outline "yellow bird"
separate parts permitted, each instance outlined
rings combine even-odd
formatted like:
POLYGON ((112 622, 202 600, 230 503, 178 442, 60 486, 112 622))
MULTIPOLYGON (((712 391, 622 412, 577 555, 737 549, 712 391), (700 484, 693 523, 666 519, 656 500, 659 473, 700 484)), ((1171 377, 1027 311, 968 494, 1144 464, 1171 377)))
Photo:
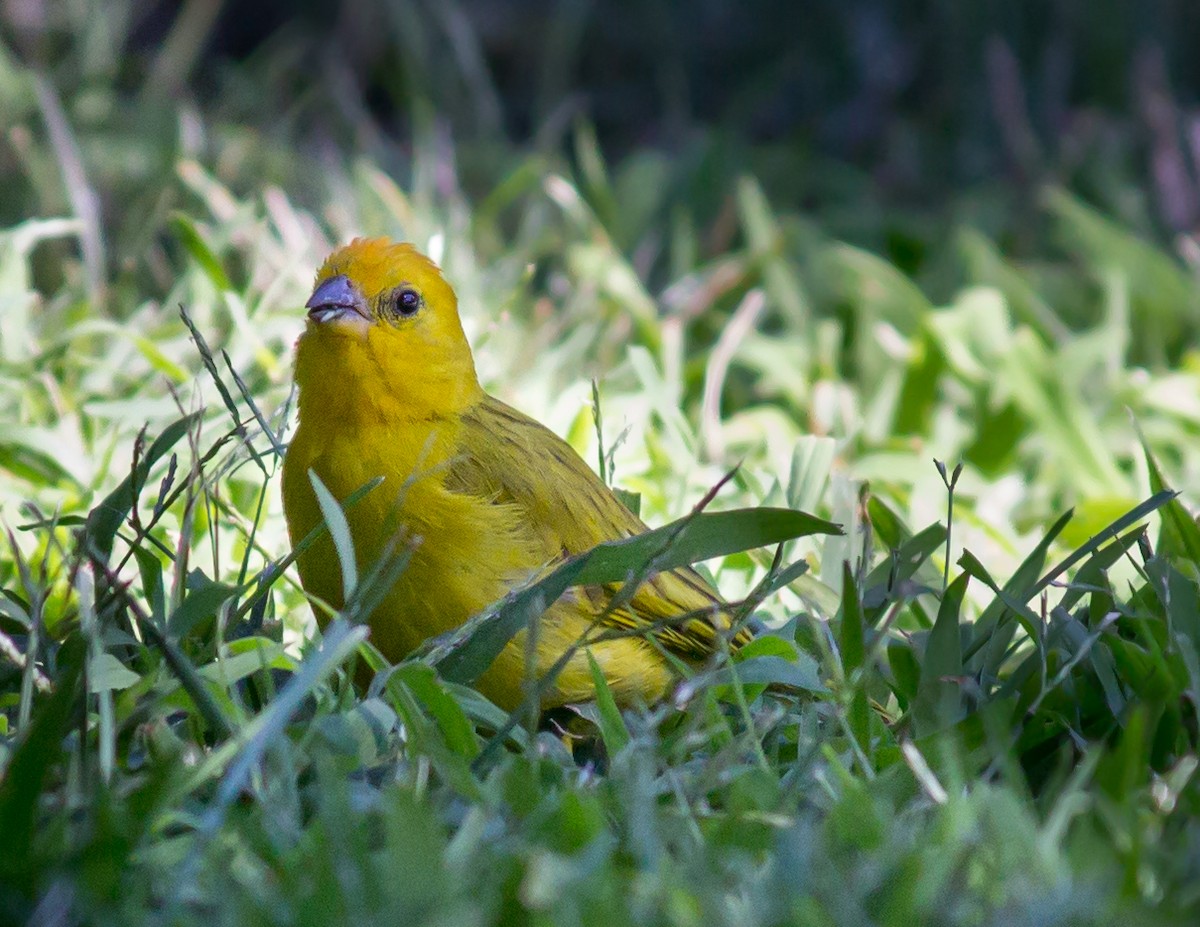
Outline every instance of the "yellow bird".
MULTIPOLYGON (((412 549, 407 568, 368 618, 373 642, 390 660, 398 661, 427 639, 457 627, 509 591, 562 560, 603 542, 641 533, 646 525, 630 512, 570 446, 539 423, 486 393, 479 384, 453 290, 435 263, 408 244, 361 238, 331 254, 317 273, 305 330, 296 345, 295 378, 298 388, 298 424, 283 464, 283 500, 291 541, 296 546, 323 518, 308 474, 311 469, 339 501, 379 476, 384 481, 346 511, 361 576, 394 540, 412 549)), ((658 701, 677 676, 668 653, 692 665, 711 654, 722 631, 736 648, 748 638, 746 631, 730 632, 727 606, 695 570, 681 569, 658 574, 643 584, 628 604, 603 617, 603 628, 629 632, 587 646, 620 704, 658 701)), ((530 661, 521 631, 475 684, 489 699, 509 710, 522 701, 528 665, 542 679, 565 652, 576 645, 602 613, 615 587, 572 589, 546 610, 537 629, 534 659, 530 661)), ((297 559, 304 589, 338 608, 344 605, 341 569, 328 533, 297 559)), ((585 653, 579 650, 542 692, 543 709, 594 698, 594 685, 585 653)))

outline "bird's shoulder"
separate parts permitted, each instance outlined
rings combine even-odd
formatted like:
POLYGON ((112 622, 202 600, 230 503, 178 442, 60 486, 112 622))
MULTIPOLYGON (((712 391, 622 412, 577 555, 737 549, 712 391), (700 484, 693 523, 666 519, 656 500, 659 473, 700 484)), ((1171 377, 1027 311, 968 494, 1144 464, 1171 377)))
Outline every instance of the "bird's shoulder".
POLYGON ((569 444, 540 423, 488 394, 462 416, 457 455, 451 463, 449 483, 454 488, 518 507, 534 524, 557 534, 556 548, 564 554, 578 554, 601 542, 630 536, 646 530, 643 522, 628 510, 569 444))

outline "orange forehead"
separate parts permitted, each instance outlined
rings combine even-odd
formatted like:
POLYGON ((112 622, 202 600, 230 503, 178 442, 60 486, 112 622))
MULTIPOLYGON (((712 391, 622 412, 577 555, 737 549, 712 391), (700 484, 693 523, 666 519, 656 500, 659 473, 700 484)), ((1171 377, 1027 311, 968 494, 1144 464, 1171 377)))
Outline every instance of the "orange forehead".
POLYGON ((330 254, 316 275, 316 283, 337 275, 344 275, 351 279, 368 299, 403 283, 411 284, 422 290, 443 290, 452 298, 453 292, 436 264, 410 244, 381 237, 377 238, 358 238, 330 254))

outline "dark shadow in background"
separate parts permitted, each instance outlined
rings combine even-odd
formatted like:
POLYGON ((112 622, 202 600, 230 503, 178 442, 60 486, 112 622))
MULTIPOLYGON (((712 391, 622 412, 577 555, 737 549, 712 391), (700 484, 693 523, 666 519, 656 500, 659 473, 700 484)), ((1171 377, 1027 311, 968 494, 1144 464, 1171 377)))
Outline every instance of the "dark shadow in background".
MULTIPOLYGON (((1093 111, 1128 117, 1155 134, 1154 97, 1169 87, 1177 99, 1192 105, 1200 95, 1200 4, 1190 0, 1025 0, 1018 2, 943 0, 700 0, 696 2, 477 0, 383 3, 264 0, 254 4, 211 1, 215 13, 190 77, 199 88, 214 88, 222 70, 288 41, 305 48, 296 65, 315 75, 332 61, 356 81, 373 112, 385 123, 403 132, 412 98, 425 97, 439 110, 459 117, 456 133, 501 131, 514 141, 532 137, 566 110, 584 114, 594 123, 603 148, 615 155, 638 145, 676 143, 695 125, 718 126, 750 142, 802 141, 824 154, 869 168, 890 162, 914 134, 939 177, 967 180, 1000 169, 1035 171, 1059 136, 1093 111)), ((166 37, 187 4, 167 2, 147 6, 134 37, 141 48, 151 47, 166 37)))
MULTIPOLYGON (((725 150, 713 189, 728 189, 730 173, 749 172, 760 178, 774 202, 812 209, 839 198, 838 171, 851 170, 844 187, 902 208, 936 209, 971 185, 1001 183, 1034 198, 1047 182, 1068 187, 1142 231, 1162 236, 1200 226, 1200 4, 1194 0, 747 0, 568 0, 559 4, 518 0, 390 0, 386 2, 164 0, 133 4, 118 81, 134 92, 220 102, 223 116, 270 133, 261 113, 278 111, 278 132, 367 153, 403 177, 404 151, 422 118, 459 143, 464 181, 469 186, 471 150, 509 141, 550 151, 570 150, 570 134, 581 118, 592 124, 609 162, 648 147, 683 158, 695 155, 697 137, 725 150), (1146 209, 1121 204, 1122 184, 1148 191, 1146 209)), ((58 75, 53 5, 49 0, 0 0, 6 38, 21 55, 70 85, 80 75, 58 75)), ((834 230, 855 239, 853 224, 834 230)), ((703 164, 692 173, 703 187, 703 164)))

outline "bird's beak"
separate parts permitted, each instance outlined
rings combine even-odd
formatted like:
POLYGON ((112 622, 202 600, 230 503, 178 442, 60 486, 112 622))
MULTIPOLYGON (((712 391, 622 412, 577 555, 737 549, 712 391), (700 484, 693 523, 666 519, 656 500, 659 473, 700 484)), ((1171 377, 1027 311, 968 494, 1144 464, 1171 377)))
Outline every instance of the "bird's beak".
POLYGON ((372 319, 366 300, 346 275, 336 275, 321 282, 305 305, 310 320, 322 324, 344 319, 354 322, 364 321, 370 323, 372 319))

